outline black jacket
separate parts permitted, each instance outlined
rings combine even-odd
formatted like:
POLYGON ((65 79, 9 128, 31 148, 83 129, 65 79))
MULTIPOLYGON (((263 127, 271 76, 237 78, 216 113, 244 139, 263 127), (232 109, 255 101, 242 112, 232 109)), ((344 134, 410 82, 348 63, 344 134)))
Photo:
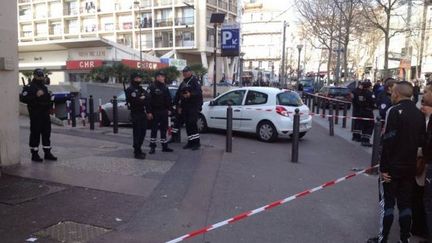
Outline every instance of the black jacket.
POLYGON ((391 100, 390 96, 392 96, 386 92, 388 91, 382 91, 378 96, 376 102, 377 106, 379 110, 380 117, 383 119, 385 118, 387 110, 392 106, 391 100))
POLYGON ((126 99, 129 105, 130 110, 132 114, 141 114, 139 113, 145 114, 149 108, 149 99, 150 97, 146 90, 141 86, 132 83, 128 88, 126 91, 126 99))
POLYGON ((388 173, 393 177, 397 178, 406 177, 414 177, 416 173, 417 150, 424 144, 424 139, 425 129, 426 129, 424 116, 411 100, 403 100, 391 107, 387 112, 385 124, 385 129, 382 140, 383 144, 380 167, 380 171, 384 173, 388 173))
POLYGON ((201 87, 198 80, 195 76, 191 76, 190 78, 186 79, 184 79, 182 83, 181 83, 177 92, 174 100, 175 104, 183 109, 200 110, 202 106, 203 102, 203 99, 201 87), (182 92, 185 92, 183 91, 188 91, 191 93, 191 97, 187 99, 186 99, 182 96, 182 92))
POLYGON ((357 87, 352 92, 352 104, 353 108, 352 115, 354 116, 358 116, 359 108, 359 94, 361 93, 361 89, 357 87))
POLYGON ((371 118, 373 118, 373 110, 375 107, 375 98, 372 92, 368 90, 364 89, 360 91, 358 95, 358 115, 362 117, 371 118))
POLYGON ((426 134, 425 143, 422 150, 424 158, 428 164, 432 164, 432 114, 429 118, 429 122, 427 126, 427 130, 426 134))
POLYGON ((20 95, 20 101, 26 104, 28 108, 30 115, 37 114, 49 114, 52 107, 52 98, 51 94, 46 86, 41 82, 34 80, 28 85, 23 87, 23 89, 20 95), (37 98, 37 93, 39 90, 43 91, 43 95, 37 98))
POLYGON ((166 85, 159 82, 155 81, 155 83, 149 86, 148 90, 150 97, 150 102, 148 112, 152 113, 153 112, 168 110, 171 110, 172 101, 170 93, 168 88, 166 85))

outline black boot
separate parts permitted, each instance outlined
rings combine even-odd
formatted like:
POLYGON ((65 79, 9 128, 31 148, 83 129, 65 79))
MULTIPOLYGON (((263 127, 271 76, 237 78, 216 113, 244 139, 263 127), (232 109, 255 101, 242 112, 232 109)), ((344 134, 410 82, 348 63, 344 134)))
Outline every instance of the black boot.
POLYGON ((37 150, 31 150, 31 155, 32 153, 31 160, 34 162, 39 163, 43 162, 43 160, 39 155, 37 150))
POLYGON ((192 148, 192 144, 189 140, 188 142, 184 147, 183 145, 183 149, 191 149, 192 148))
POLYGON ((156 150, 155 152, 155 146, 151 146, 150 149, 149 154, 155 154, 156 150))
POLYGON ((163 143, 162 146, 162 152, 173 152, 173 149, 169 148, 167 143, 163 143))
POLYGON ((135 152, 134 155, 135 160, 136 159, 143 160, 146 158, 146 154, 145 153, 135 152))
POLYGON ((56 157, 51 153, 51 149, 44 149, 44 159, 46 160, 53 161, 57 161, 57 157, 56 157))
POLYGON ((201 146, 200 141, 200 139, 195 139, 193 143, 192 142, 191 150, 196 151, 194 150, 199 150, 201 146))
POLYGON ((168 141, 168 143, 178 143, 182 142, 180 140, 180 135, 175 133, 173 133, 171 137, 168 141))

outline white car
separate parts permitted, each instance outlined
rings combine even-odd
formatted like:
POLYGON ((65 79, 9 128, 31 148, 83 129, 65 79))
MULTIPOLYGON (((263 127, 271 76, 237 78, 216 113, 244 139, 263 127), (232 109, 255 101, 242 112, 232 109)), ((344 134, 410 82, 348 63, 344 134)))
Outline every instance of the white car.
POLYGON ((309 109, 302 101, 299 95, 294 91, 265 87, 245 87, 231 90, 219 96, 213 100, 204 103, 198 121, 198 126, 199 130, 204 132, 207 128, 226 129, 226 118, 228 104, 231 103, 233 110, 233 130, 242 132, 255 133, 260 141, 273 142, 279 137, 288 137, 292 135, 293 131, 293 117, 296 109, 298 108, 301 114, 300 119, 300 137, 303 137, 312 127, 312 117, 309 113, 309 109))

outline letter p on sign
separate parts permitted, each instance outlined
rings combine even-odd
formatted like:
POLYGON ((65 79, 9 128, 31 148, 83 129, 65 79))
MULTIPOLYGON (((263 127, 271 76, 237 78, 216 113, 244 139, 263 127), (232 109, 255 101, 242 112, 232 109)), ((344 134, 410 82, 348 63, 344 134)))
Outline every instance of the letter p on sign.
POLYGON ((229 31, 223 31, 222 34, 222 44, 225 45, 226 45, 228 40, 231 40, 233 36, 231 32, 229 31))

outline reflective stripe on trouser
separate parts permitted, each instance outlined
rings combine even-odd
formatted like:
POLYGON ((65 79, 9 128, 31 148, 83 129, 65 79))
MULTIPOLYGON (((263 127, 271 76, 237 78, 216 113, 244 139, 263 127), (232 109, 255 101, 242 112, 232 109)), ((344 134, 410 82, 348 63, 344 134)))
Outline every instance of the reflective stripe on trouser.
POLYGON ((40 149, 37 147, 30 147, 30 150, 33 151, 37 151, 40 149))
POLYGON ((381 183, 380 220, 380 224, 379 243, 386 243, 394 218, 394 208, 397 201, 397 206, 399 211, 400 239, 404 241, 408 240, 410 236, 412 211, 411 209, 412 199, 412 192, 414 180, 415 179, 407 177, 409 178, 392 178, 392 181, 388 183, 381 183))
POLYGON ((152 146, 156 146, 156 145, 157 140, 156 140, 158 129, 160 132, 161 143, 166 143, 166 139, 168 126, 168 118, 169 120, 168 114, 168 110, 163 110, 161 111, 154 111, 153 114, 153 118, 151 132, 151 136, 150 145, 152 146))
POLYGON ((188 140, 191 141, 195 140, 200 138, 200 135, 198 134, 193 134, 195 135, 188 136, 188 140))

